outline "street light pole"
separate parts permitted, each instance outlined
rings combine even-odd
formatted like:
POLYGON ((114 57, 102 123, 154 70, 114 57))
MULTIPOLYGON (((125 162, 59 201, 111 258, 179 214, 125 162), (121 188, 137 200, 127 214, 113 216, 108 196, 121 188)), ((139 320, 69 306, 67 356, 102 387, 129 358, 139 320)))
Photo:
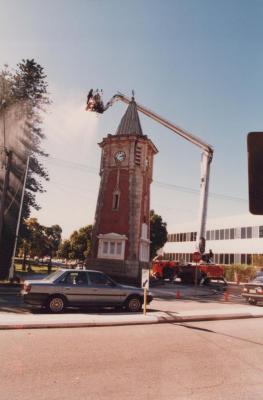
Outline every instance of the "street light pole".
POLYGON ((27 178, 29 166, 30 156, 28 156, 26 166, 24 179, 22 192, 20 204, 19 213, 17 221, 16 232, 14 248, 12 258, 11 266, 9 272, 9 280, 12 279, 13 279, 15 270, 15 258, 19 233, 21 218, 23 205, 25 189, 27 178))
POLYGON ((1 247, 3 229, 4 221, 4 215, 6 200, 9 183, 9 179, 10 171, 11 166, 12 152, 7 150, 5 147, 3 150, 5 160, 4 161, 4 166, 5 170, 4 177, 3 187, 0 206, 0 245, 1 247))

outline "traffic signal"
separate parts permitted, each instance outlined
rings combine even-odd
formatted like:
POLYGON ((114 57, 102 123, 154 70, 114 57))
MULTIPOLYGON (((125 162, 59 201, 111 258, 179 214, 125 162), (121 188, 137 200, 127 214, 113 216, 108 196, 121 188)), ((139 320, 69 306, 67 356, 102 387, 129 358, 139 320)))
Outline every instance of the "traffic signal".
POLYGON ((263 132, 250 132, 247 136, 248 163, 249 192, 249 210, 252 214, 259 215, 263 215, 263 132))

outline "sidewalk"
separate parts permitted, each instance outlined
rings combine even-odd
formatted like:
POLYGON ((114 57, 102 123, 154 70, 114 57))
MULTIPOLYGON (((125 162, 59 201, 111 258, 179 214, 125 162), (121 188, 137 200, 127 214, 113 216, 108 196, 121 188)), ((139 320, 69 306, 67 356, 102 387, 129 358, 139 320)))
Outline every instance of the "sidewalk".
POLYGON ((211 303, 201 304, 197 302, 183 301, 173 302, 172 307, 167 310, 167 302, 164 303, 161 310, 156 309, 157 300, 153 306, 149 306, 149 310, 145 316, 141 313, 135 314, 117 312, 86 312, 88 313, 79 312, 71 313, 68 309, 67 313, 55 315, 43 313, 34 314, 30 313, 21 314, 13 313, 0 313, 0 329, 19 329, 54 328, 96 327, 134 325, 168 323, 175 323, 232 319, 253 318, 258 318, 263 317, 263 307, 258 307, 240 304, 215 304, 211 303))

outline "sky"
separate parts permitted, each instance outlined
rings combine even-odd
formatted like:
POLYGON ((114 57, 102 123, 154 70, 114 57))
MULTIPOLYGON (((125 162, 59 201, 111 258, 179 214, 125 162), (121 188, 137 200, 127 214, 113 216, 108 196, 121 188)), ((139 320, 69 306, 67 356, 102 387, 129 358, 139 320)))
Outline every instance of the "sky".
MULTIPOLYGON (((263 82, 263 0, 123 0, 47 0, 43 2, 32 0, 0 0, 0 68, 7 64, 12 68, 23 59, 34 59, 43 66, 47 77, 52 104, 44 115, 43 126, 46 138, 41 145, 50 155, 44 162, 50 176, 50 181, 44 184, 47 192, 36 197, 42 209, 31 213, 45 226, 59 224, 63 230, 63 237, 67 238, 74 230, 93 222, 99 186, 100 149, 97 144, 109 133, 114 134, 127 106, 118 102, 103 115, 96 115, 85 112, 86 95, 91 87, 103 89, 106 102, 118 91, 130 96, 134 89, 136 101, 201 138, 212 146, 215 152, 211 170, 208 218, 248 213, 248 193, 246 137, 248 132, 262 130, 263 82)), ((154 163, 154 174, 151 192, 151 207, 167 222, 170 232, 177 224, 196 220, 198 216, 201 150, 150 119, 140 115, 143 132, 149 136, 159 150, 154 163)))

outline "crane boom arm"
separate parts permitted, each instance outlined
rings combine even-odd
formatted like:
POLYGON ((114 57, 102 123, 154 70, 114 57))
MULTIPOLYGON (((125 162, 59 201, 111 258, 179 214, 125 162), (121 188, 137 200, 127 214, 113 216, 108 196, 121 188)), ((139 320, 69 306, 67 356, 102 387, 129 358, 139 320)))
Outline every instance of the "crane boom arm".
MULTIPOLYGON (((149 117, 156 121, 180 136, 194 144, 200 148, 208 154, 212 160, 213 154, 213 148, 198 137, 190 133, 162 117, 151 110, 141 105, 136 102, 137 109, 144 114, 149 117)), ((131 103, 131 99, 124 95, 119 93, 114 95, 110 101, 105 105, 105 110, 109 108, 115 102, 119 100, 127 104, 131 103)))

